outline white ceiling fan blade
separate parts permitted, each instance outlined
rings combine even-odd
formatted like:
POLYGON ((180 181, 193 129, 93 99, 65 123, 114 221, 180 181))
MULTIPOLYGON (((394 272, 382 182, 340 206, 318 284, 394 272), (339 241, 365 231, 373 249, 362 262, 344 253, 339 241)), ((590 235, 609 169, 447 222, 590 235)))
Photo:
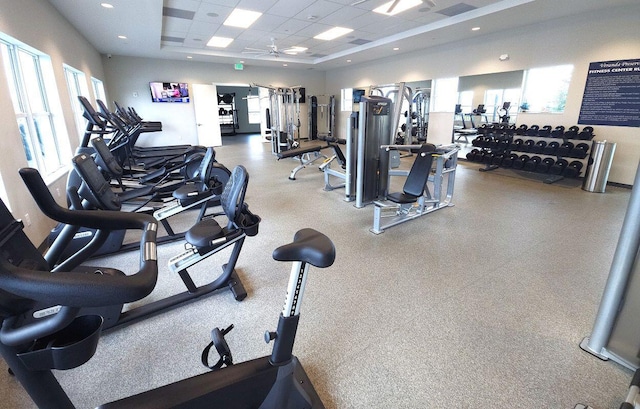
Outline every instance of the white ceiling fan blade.
POLYGON ((356 1, 351 4, 350 5, 350 6, 354 6, 358 5, 367 1, 368 0, 359 0, 357 1, 356 1))
POLYGON ((387 11, 388 14, 391 14, 400 1, 401 0, 394 0, 394 1, 391 5, 387 11))

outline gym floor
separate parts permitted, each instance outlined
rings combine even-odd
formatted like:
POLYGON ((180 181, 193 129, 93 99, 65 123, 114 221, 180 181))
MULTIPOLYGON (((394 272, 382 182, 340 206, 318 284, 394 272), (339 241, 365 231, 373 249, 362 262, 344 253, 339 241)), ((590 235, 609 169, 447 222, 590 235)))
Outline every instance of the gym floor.
MULTIPOLYGON (((79 368, 55 373, 77 407, 91 407, 206 371, 198 362, 213 327, 234 324, 235 328, 227 337, 236 363, 269 354, 271 348, 262 341, 264 330, 274 330, 284 300, 290 265, 271 260, 272 249, 289 242, 298 229, 311 226, 332 238, 338 251, 335 265, 324 270, 310 269, 295 350, 327 408, 572 408, 580 402, 598 409, 618 407, 626 394, 631 372, 615 363, 601 361, 578 348, 581 340, 590 334, 629 199, 631 190, 609 186, 604 194, 584 192, 577 183, 548 185, 512 172, 478 172, 479 165, 461 161, 457 170, 454 205, 375 235, 369 232, 373 219, 373 207, 358 209, 343 200, 343 190, 323 191, 323 175, 314 167, 302 170, 295 181, 287 180, 295 160, 277 160, 258 136, 225 138, 215 157, 230 169, 241 163, 251 174, 246 200, 252 211, 262 217, 259 235, 247 238, 237 269, 250 295, 239 303, 227 292, 222 292, 111 333, 104 334, 94 358, 79 368)), ((160 282, 149 300, 183 290, 179 278, 170 276, 165 262, 183 248, 182 242, 159 246, 160 282)), ((0 408, 33 408, 26 393, 5 370, 0 376, 0 408)), ((194 276, 215 278, 228 257, 226 250, 190 269, 194 276)), ((138 263, 136 252, 92 260, 91 264, 115 267, 129 273, 138 263)), ((174 220, 176 231, 192 224, 195 214, 189 211, 174 220)))

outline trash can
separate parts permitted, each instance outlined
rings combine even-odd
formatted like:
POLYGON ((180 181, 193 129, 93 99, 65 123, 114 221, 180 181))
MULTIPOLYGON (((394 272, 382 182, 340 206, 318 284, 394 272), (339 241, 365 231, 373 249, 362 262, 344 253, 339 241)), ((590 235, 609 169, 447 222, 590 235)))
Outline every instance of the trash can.
POLYGON ((582 189, 591 192, 596 192, 600 193, 605 192, 607 182, 614 154, 616 146, 615 143, 604 141, 593 141, 588 163, 582 187, 582 189))

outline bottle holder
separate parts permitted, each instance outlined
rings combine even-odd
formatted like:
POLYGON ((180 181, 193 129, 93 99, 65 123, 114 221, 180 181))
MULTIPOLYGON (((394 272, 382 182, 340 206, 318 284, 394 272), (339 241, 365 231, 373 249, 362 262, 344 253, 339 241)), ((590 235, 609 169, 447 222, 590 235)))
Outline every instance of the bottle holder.
POLYGON ((240 220, 238 224, 239 226, 244 232, 248 236, 254 236, 258 234, 258 229, 260 221, 261 223, 261 218, 257 215, 256 215, 249 211, 246 206, 241 215, 240 220))
POLYGON ((87 362, 95 353, 100 336, 103 320, 100 316, 94 315, 76 317, 72 323, 60 331, 35 341, 28 351, 18 354, 18 356, 29 370, 35 371, 52 369, 63 370, 75 368, 87 362))

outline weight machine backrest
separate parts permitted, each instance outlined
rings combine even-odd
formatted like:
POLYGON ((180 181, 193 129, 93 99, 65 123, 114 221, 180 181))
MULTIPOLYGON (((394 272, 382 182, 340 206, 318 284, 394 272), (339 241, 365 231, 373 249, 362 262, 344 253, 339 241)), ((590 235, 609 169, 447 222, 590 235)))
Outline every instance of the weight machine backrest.
POLYGON ((430 173, 433 161, 433 154, 436 150, 435 145, 429 144, 423 144, 417 154, 413 164, 403 187, 403 192, 408 195, 418 197, 422 195, 430 173))

